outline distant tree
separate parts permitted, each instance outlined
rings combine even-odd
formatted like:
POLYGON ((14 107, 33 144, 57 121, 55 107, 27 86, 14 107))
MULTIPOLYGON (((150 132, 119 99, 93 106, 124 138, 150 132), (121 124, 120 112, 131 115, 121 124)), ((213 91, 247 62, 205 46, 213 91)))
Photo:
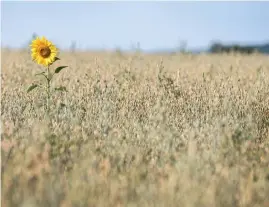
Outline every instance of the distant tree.
POLYGON ((219 43, 213 43, 210 48, 210 52, 213 53, 227 53, 234 52, 239 53, 250 54, 255 52, 257 48, 250 46, 241 46, 237 44, 231 45, 223 45, 219 43))
POLYGON ((70 46, 70 50, 71 52, 75 52, 76 50, 76 42, 74 41, 73 40, 70 46))
POLYGON ((32 35, 32 39, 36 39, 38 35, 34 32, 32 35))
POLYGON ((141 47, 140 42, 137 42, 136 46, 136 50, 139 51, 141 50, 141 47))
POLYGON ((37 38, 38 35, 34 32, 32 35, 32 37, 29 41, 29 43, 30 45, 32 41, 37 38))
POLYGON ((218 53, 222 52, 223 48, 222 44, 218 42, 214 42, 210 47, 210 49, 209 49, 211 53, 218 53))
POLYGON ((187 51, 187 41, 186 40, 182 40, 181 42, 180 40, 179 47, 179 52, 184 53, 188 52, 187 51))
POLYGON ((131 50, 135 52, 141 52, 141 46, 140 42, 135 42, 137 43, 132 43, 131 46, 131 50))
POLYGON ((32 35, 31 39, 26 43, 28 44, 23 47, 27 50, 28 50, 29 54, 30 53, 29 46, 30 45, 33 43, 31 42, 39 36, 34 32, 32 35))

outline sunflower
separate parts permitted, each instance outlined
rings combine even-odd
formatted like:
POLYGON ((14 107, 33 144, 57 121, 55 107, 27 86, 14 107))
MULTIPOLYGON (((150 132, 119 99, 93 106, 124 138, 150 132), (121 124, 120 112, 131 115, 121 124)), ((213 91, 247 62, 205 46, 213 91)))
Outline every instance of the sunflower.
POLYGON ((31 48, 32 55, 31 55, 33 60, 39 64, 46 66, 48 66, 54 62, 56 58, 57 53, 57 49, 53 43, 49 41, 44 37, 41 38, 37 37, 36 39, 32 41, 31 48))

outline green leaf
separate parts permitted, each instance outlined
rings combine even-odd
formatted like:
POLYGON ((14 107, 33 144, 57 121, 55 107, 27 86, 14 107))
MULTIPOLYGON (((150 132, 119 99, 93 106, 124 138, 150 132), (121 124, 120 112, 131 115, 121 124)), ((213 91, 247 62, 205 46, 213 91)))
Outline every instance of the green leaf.
POLYGON ((58 73, 63 69, 69 66, 61 66, 55 69, 55 73, 58 73))
POLYGON ((50 66, 55 62, 58 60, 60 60, 60 58, 56 57, 55 57, 53 62, 48 65, 50 66))
POLYGON ((45 72, 41 72, 41 73, 34 74, 37 76, 37 75, 41 75, 45 74, 45 72))
POLYGON ((60 107, 63 108, 61 107, 66 107, 66 105, 62 103, 60 103, 60 107))
POLYGON ((55 89, 55 90, 62 91, 66 91, 67 93, 67 91, 66 87, 61 86, 56 88, 55 89))
POLYGON ((55 57, 54 61, 61 60, 59 59, 61 58, 55 57))
POLYGON ((43 72, 35 74, 36 76, 40 75, 44 76, 48 81, 48 78, 46 74, 44 73, 46 72, 43 72))
POLYGON ((27 93, 28 93, 37 87, 39 86, 36 84, 34 84, 32 85, 28 88, 27 93))

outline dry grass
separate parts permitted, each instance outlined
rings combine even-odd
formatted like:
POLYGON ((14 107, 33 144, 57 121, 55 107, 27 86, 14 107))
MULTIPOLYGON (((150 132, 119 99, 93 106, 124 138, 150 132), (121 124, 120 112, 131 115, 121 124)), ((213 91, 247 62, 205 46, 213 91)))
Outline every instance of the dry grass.
POLYGON ((70 65, 56 78, 57 82, 67 87, 68 92, 56 92, 53 97, 53 107, 50 118, 46 118, 44 109, 45 95, 37 90, 27 95, 26 90, 40 68, 31 62, 29 54, 22 52, 2 51, 2 90, 1 105, 2 127, 2 206, 39 207, 103 206, 136 206, 233 207, 248 207, 269 206, 269 69, 268 56, 257 55, 245 56, 236 54, 224 55, 131 55, 115 53, 62 53, 60 65, 70 65))

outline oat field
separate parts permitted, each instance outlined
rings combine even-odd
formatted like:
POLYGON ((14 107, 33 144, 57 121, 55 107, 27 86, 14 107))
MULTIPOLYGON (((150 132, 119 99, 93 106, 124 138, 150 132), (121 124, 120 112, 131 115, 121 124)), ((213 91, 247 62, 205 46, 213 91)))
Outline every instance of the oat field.
POLYGON ((2 207, 104 207, 139 206, 220 207, 269 207, 269 57, 261 54, 246 55, 234 54, 202 54, 198 55, 184 54, 165 55, 133 54, 126 54, 119 52, 62 52, 60 64, 70 66, 61 72, 53 87, 60 85, 66 86, 67 91, 54 91, 52 98, 52 107, 48 116, 45 110, 46 95, 38 89, 26 94, 27 87, 35 80, 39 80, 35 73, 41 72, 41 67, 32 62, 29 52, 2 50, 1 75, 1 197, 2 207))

